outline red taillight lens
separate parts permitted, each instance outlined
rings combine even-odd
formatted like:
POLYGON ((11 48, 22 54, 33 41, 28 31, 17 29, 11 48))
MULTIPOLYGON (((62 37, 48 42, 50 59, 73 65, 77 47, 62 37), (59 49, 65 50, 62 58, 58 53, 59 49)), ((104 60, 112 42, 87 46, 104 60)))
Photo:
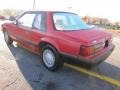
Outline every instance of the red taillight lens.
POLYGON ((80 50, 80 55, 83 56, 89 56, 98 52, 108 46, 108 41, 104 42, 106 43, 99 43, 95 45, 89 46, 85 46, 81 45, 80 50))
POLYGON ((94 54, 94 47, 92 46, 81 46, 80 49, 80 55, 83 56, 88 56, 94 54))

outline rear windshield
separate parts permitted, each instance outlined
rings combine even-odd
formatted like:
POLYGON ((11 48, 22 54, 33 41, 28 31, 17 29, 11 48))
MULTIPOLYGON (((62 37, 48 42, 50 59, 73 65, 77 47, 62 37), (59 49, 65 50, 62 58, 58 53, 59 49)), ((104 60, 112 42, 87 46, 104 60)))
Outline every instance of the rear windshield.
POLYGON ((71 13, 53 13, 53 18, 55 26, 57 30, 62 30, 66 31, 75 30, 84 30, 89 28, 89 27, 78 15, 71 13))

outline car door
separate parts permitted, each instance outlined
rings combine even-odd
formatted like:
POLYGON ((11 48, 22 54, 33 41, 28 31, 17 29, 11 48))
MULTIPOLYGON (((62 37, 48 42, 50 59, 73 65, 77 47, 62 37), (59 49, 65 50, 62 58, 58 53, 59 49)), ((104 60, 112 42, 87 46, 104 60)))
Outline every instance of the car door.
POLYGON ((31 44, 32 42, 31 43, 31 38, 30 34, 32 29, 32 25, 35 17, 37 15, 34 13, 27 13, 23 14, 17 21, 16 26, 16 31, 15 32, 17 33, 16 38, 20 41, 27 44, 31 44))
POLYGON ((46 31, 46 13, 38 13, 35 18, 33 24, 33 28, 31 32, 31 38, 32 42, 34 45, 38 45, 38 44, 43 36, 45 35, 46 31))

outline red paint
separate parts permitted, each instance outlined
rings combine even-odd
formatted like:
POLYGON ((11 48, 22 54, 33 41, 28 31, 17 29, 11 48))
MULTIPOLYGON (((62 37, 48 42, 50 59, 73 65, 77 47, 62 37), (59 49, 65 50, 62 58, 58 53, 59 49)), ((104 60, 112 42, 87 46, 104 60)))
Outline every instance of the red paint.
POLYGON ((4 16, 0 16, 0 19, 3 20, 6 18, 4 16))
MULTIPOLYGON (((92 59, 99 57, 97 56, 102 56, 102 53, 106 51, 110 46, 110 45, 104 48, 103 48, 97 52, 92 53, 93 51, 91 48, 88 48, 88 50, 87 52, 87 48, 85 49, 80 50, 81 45, 82 46, 91 47, 94 47, 96 44, 107 41, 107 39, 109 43, 110 42, 112 38, 111 34, 101 30, 83 30, 66 32, 62 31, 58 31, 55 29, 52 17, 52 12, 45 12, 47 17, 46 18, 46 22, 45 20, 46 26, 46 32, 42 32, 31 28, 17 26, 16 24, 10 23, 6 23, 2 25, 2 27, 5 31, 6 30, 11 33, 10 36, 15 40, 21 44, 23 46, 31 51, 32 51, 39 54, 40 52, 39 44, 43 42, 49 43, 50 44, 56 48, 60 53, 65 53, 70 55, 88 59, 90 58, 94 58, 92 59), (82 50, 83 51, 85 50, 89 56, 80 54, 82 50), (22 40, 17 39, 16 36, 21 37, 25 40, 25 41, 20 41, 22 40), (24 42, 27 41, 28 41, 33 44, 31 44, 24 42), (91 53, 93 54, 89 54, 91 55, 88 54, 91 53)), ((85 54, 84 52, 83 54, 85 54)))

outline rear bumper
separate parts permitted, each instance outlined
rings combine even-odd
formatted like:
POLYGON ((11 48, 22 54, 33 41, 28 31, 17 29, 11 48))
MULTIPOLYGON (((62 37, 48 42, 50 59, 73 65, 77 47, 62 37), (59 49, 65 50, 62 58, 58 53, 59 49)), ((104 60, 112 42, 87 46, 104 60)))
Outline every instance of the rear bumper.
MULTIPOLYGON (((111 54, 114 49, 115 46, 114 45, 110 45, 112 46, 108 46, 110 47, 103 53, 100 55, 94 57, 96 58, 88 58, 90 59, 82 58, 78 57, 66 54, 62 53, 60 53, 61 57, 65 58, 66 59, 67 59, 68 63, 69 61, 72 62, 70 61, 75 62, 73 61, 77 62, 75 61, 80 62, 82 62, 87 64, 94 65, 98 64, 102 62, 111 54)), ((66 61, 66 60, 65 60, 65 61, 66 61)))

